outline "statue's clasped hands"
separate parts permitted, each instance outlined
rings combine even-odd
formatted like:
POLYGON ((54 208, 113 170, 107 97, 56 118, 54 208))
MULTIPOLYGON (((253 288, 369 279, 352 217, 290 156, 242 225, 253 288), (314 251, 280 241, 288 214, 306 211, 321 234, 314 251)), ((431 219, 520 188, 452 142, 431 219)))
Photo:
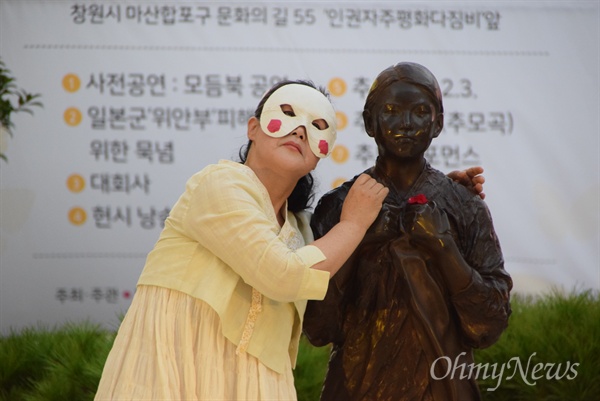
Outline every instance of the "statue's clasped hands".
POLYGON ((412 218, 412 223, 408 226, 410 238, 410 242, 417 247, 434 254, 433 256, 446 248, 449 241, 453 241, 450 225, 446 213, 442 210, 438 208, 434 202, 429 202, 423 205, 419 205, 412 218))

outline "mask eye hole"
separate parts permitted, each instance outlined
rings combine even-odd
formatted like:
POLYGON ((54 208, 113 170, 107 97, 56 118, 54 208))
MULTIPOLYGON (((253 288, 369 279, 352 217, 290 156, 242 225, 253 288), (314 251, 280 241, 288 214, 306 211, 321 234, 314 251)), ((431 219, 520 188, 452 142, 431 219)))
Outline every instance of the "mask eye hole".
POLYGON ((286 115, 291 117, 295 117, 296 116, 292 106, 288 104, 282 104, 281 106, 280 104, 281 111, 286 115))
POLYGON ((326 120, 323 119, 313 120, 312 125, 314 126, 318 129, 320 130, 324 130, 328 128, 329 128, 329 126, 326 120))

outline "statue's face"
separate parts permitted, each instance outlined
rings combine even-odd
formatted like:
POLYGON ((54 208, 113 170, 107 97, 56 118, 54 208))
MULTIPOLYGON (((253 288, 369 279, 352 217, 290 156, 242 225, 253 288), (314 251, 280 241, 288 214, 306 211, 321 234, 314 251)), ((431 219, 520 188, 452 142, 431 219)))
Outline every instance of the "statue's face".
POLYGON ((404 82, 396 82, 384 89, 380 94, 373 108, 372 118, 376 121, 374 136, 379 148, 380 155, 404 158, 422 157, 429 146, 433 138, 439 134, 443 125, 442 117, 437 113, 435 104, 428 92, 416 85, 404 82))

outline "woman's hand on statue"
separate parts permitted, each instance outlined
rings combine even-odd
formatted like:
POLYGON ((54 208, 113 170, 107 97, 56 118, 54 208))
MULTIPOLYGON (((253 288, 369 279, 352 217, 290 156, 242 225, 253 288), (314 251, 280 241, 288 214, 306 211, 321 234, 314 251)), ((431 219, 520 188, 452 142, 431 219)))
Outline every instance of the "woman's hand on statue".
POLYGON ((448 173, 447 176, 456 182, 464 186, 477 195, 482 199, 485 199, 485 195, 483 192, 483 184, 485 183, 485 179, 483 175, 480 175, 484 172, 483 167, 477 166, 466 169, 458 171, 458 170, 448 173))
POLYGON ((389 192, 388 188, 384 186, 373 178, 366 174, 361 174, 356 180, 350 189, 348 194, 344 202, 341 214, 340 221, 350 221, 357 225, 366 231, 376 218, 382 206, 383 201, 389 192))

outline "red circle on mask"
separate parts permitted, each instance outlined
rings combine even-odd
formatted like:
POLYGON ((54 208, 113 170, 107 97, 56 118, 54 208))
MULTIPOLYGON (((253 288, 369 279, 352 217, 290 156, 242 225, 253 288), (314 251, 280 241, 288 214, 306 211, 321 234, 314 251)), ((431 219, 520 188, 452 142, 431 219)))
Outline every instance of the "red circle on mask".
POLYGON ((321 154, 326 155, 328 154, 328 143, 324 140, 320 140, 319 144, 318 146, 321 153, 321 154))
POLYGON ((276 119, 272 119, 269 123, 267 127, 268 131, 272 133, 276 132, 280 130, 282 124, 281 120, 276 119))

